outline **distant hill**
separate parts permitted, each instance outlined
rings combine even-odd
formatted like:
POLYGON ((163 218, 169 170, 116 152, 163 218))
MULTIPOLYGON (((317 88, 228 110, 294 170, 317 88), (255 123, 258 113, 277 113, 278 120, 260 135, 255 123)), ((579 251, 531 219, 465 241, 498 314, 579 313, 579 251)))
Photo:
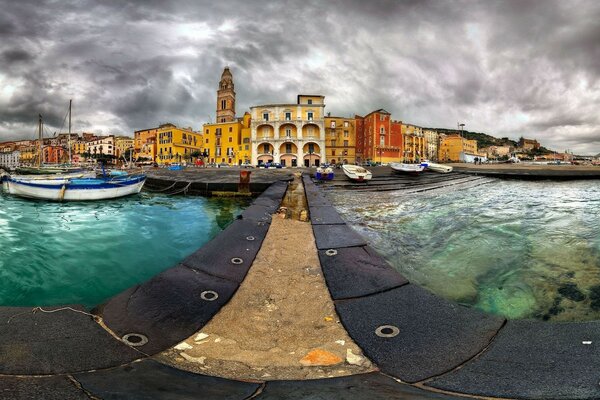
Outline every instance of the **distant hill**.
MULTIPOLYGON (((464 130, 462 133, 463 137, 464 137, 470 140, 477 140, 478 148, 482 148, 494 145, 497 146, 507 145, 511 146, 516 147, 518 146, 517 142, 506 137, 502 138, 497 138, 487 134, 479 132, 472 132, 464 130)), ((456 129, 432 128, 426 128, 435 130, 439 133, 443 133, 448 135, 453 134, 458 134, 462 132, 456 129)))

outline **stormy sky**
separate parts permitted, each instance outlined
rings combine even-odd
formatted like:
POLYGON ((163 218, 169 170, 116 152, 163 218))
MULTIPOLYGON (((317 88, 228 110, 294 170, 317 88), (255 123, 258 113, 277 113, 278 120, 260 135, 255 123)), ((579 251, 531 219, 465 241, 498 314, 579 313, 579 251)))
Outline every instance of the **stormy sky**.
POLYGON ((43 114, 50 133, 60 129, 70 98, 74 101, 74 131, 133 135, 133 131, 168 122, 197 129, 215 118, 217 84, 224 65, 231 66, 237 93, 237 112, 239 116, 252 105, 294 101, 298 93, 325 94, 326 110, 334 115, 351 116, 382 108, 392 113, 393 118, 422 126, 454 128, 458 122, 465 123, 465 129, 514 138, 522 136, 539 139, 543 145, 559 151, 569 149, 581 154, 600 153, 600 1, 552 0, 476 1, 340 1, 168 1, 164 0, 130 1, 58 1, 0 0, 0 140, 35 137, 37 113, 43 114))

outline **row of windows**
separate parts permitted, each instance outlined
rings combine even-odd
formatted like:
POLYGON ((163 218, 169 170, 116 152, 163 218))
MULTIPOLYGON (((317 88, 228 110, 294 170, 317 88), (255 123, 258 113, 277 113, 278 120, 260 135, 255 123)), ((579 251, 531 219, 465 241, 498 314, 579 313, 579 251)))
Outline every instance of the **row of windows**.
MULTIPOLYGON (((343 141, 343 146, 346 147, 348 147, 349 143, 348 139, 343 141)), ((336 147, 336 140, 331 140, 330 143, 332 147, 336 147)))
MULTIPOLYGON (((330 126, 332 128, 336 128, 336 121, 334 120, 332 120, 330 126)), ((349 121, 344 121, 343 124, 344 127, 349 127, 349 121)))
MULTIPOLYGON (((292 113, 290 112, 285 112, 284 115, 284 120, 289 121, 293 120, 292 119, 292 113)), ((263 119, 263 120, 268 121, 269 121, 270 112, 264 112, 262 113, 263 119)), ((308 112, 307 113, 307 119, 309 120, 313 120, 314 118, 314 112, 310 111, 308 112)))

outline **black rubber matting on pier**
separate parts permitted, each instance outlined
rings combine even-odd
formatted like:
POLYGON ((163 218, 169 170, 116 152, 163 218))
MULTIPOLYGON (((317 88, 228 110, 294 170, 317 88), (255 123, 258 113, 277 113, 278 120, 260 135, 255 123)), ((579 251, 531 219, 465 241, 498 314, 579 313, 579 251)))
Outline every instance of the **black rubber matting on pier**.
POLYGON ((329 253, 325 250, 319 250, 319 258, 330 293, 334 300, 366 296, 407 284, 408 280, 396 271, 380 256, 371 248, 367 246, 360 247, 341 248, 329 253))
POLYGON ((90 398, 81 389, 77 388, 75 383, 65 376, 37 377, 11 377, 5 376, 0 378, 0 400, 17 400, 21 399, 36 400, 89 400, 90 398))
POLYGON ((600 322, 560 323, 520 320, 513 320, 508 322, 485 352, 476 359, 466 364, 460 369, 433 380, 428 385, 439 388, 484 396, 537 399, 600 399, 600 322))
POLYGON ((260 384, 237 381, 195 374, 173 368, 151 360, 146 360, 117 368, 85 374, 78 374, 74 377, 86 391, 99 398, 106 400, 182 400, 186 399, 209 400, 242 400, 248 398, 259 388, 260 384))
MULTIPOLYGON (((18 307, 0 307, 0 374, 44 375, 111 367, 129 362, 142 356, 112 336, 89 316, 68 309, 49 313, 30 308, 18 307)), ((84 311, 84 307, 72 305, 71 308, 84 311)), ((61 307, 44 307, 43 310, 54 310, 61 307)))
POLYGON ((237 283, 196 271, 181 265, 165 271, 146 282, 130 289, 112 298, 99 309, 106 325, 120 337, 132 333, 144 334, 148 339, 148 343, 137 348, 147 354, 153 354, 168 348, 191 336, 209 321, 231 297, 238 287, 237 283))
MULTIPOLYGON (((409 284, 385 292, 355 299, 335 301, 336 309, 345 327, 352 338, 372 361, 385 373, 397 377, 406 382, 417 382, 447 372, 465 362, 485 348, 504 323, 503 319, 448 302, 415 285, 409 284), (392 326, 398 329, 396 337, 378 337, 375 330, 384 326, 392 326)), ((390 329, 382 329, 382 333, 391 334, 390 329)))

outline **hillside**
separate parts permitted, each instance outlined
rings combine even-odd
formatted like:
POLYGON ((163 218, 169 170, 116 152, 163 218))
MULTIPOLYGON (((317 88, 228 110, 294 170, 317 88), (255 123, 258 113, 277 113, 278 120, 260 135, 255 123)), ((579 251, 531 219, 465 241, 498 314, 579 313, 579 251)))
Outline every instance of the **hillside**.
MULTIPOLYGON (((479 132, 473 132, 464 130, 462 133, 463 137, 468 139, 477 141, 478 148, 482 148, 494 145, 498 146, 507 145, 517 147, 517 142, 506 137, 504 138, 497 138, 487 134, 479 132)), ((435 130, 439 133, 450 134, 458 134, 461 132, 455 129, 433 128, 426 128, 435 130)))

